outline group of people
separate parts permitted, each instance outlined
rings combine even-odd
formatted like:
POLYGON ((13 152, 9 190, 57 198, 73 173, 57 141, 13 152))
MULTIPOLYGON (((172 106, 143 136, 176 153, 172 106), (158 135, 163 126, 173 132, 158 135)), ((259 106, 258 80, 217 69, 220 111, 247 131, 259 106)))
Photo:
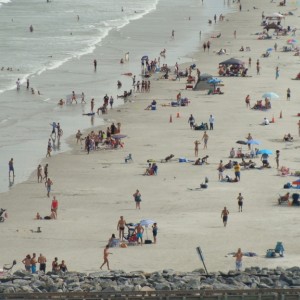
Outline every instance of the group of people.
MULTIPOLYGON (((39 264, 39 271, 43 272, 45 275, 46 271, 47 258, 41 253, 39 257, 37 259, 36 253, 33 253, 32 256, 28 253, 26 256, 22 261, 25 267, 25 270, 30 273, 34 274, 38 272, 37 269, 37 264, 39 264)), ((57 259, 59 258, 55 257, 52 263, 52 272, 56 273, 60 271, 63 272, 67 272, 68 270, 64 260, 62 260, 60 264, 57 259)))

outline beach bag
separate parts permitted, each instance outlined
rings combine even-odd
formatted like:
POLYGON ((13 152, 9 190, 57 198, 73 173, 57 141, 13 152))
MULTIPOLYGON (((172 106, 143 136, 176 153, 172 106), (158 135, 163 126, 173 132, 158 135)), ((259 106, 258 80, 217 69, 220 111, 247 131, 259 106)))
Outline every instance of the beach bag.
POLYGON ((274 258, 276 255, 275 250, 273 249, 268 249, 266 255, 267 258, 274 258))
POLYGON ((208 185, 206 184, 200 184, 200 187, 204 189, 208 188, 208 185))
POLYGON ((145 244, 152 244, 152 240, 145 240, 145 244))
POLYGON ((291 184, 289 183, 285 183, 287 184, 284 184, 283 188, 286 189, 287 189, 291 188, 291 184))

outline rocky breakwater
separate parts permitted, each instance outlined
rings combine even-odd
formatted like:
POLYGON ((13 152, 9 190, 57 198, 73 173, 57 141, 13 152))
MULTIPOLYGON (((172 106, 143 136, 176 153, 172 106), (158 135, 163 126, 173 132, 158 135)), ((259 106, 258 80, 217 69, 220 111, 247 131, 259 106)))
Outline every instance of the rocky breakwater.
POLYGON ((203 269, 195 270, 191 272, 178 272, 171 269, 150 273, 146 273, 142 271, 137 271, 128 273, 118 270, 107 272, 103 271, 88 274, 76 272, 58 273, 49 272, 45 274, 40 273, 36 274, 30 274, 24 271, 18 270, 13 274, 0 277, 0 293, 32 293, 36 292, 40 293, 55 292, 117 292, 166 290, 221 290, 249 289, 300 288, 300 267, 294 267, 286 269, 281 268, 271 269, 255 267, 251 267, 242 272, 230 271, 226 273, 219 272, 206 275, 203 269))

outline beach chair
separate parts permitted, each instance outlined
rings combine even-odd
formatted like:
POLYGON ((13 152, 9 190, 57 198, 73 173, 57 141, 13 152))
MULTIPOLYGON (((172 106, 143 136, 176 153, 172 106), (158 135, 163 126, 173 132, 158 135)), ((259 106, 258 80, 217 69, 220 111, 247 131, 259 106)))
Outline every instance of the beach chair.
POLYGON ((131 154, 127 154, 129 155, 125 157, 125 163, 132 162, 133 162, 132 154, 130 153, 131 154))
POLYGON ((186 90, 189 89, 193 89, 193 84, 186 84, 185 90, 186 88, 186 90))

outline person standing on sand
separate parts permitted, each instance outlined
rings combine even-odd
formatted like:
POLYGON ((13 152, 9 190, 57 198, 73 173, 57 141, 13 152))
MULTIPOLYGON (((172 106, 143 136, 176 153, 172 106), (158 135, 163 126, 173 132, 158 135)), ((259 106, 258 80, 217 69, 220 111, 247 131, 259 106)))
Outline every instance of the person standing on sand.
POLYGON ((157 223, 154 223, 152 226, 152 231, 154 243, 155 245, 157 242, 157 234, 158 230, 157 223))
POLYGON ((207 48, 209 54, 210 46, 210 41, 207 42, 207 48))
POLYGON ((248 67, 250 68, 251 67, 251 63, 252 61, 251 57, 249 57, 248 62, 248 67))
POLYGON ((207 45, 205 41, 203 44, 204 53, 206 50, 207 45))
POLYGON ((109 262, 108 258, 109 254, 113 254, 114 253, 110 253, 109 250, 109 245, 106 245, 104 250, 103 255, 104 261, 100 268, 102 271, 102 268, 106 263, 109 271, 110 270, 109 266, 109 262))
POLYGON ((222 181, 223 179, 223 173, 224 169, 223 162, 221 159, 219 165, 217 169, 218 171, 218 175, 219 181, 222 181))
POLYGON ((82 92, 81 97, 81 104, 86 103, 85 100, 85 96, 84 92, 82 92))
POLYGON ((138 189, 137 188, 136 193, 133 194, 134 200, 136 204, 136 209, 140 209, 140 202, 142 201, 141 196, 141 195, 138 189))
POLYGON ((23 265, 24 263, 25 269, 27 272, 31 272, 31 256, 28 254, 22 261, 23 265))
POLYGON ((26 84, 26 88, 28 91, 30 84, 29 79, 27 77, 26 84))
POLYGON ((279 68, 277 65, 275 73, 275 79, 277 80, 279 77, 279 68))
POLYGON ((241 271, 242 265, 242 261, 243 253, 241 252, 241 248, 238 248, 238 250, 236 254, 234 256, 236 259, 236 269, 237 271, 241 271))
POLYGON ((33 253, 33 255, 30 262, 31 264, 31 270, 32 274, 35 274, 36 272, 36 263, 37 265, 36 253, 33 253))
POLYGON ((236 181, 240 181, 240 164, 237 162, 234 166, 235 177, 236 181))
POLYGON ((51 212, 53 212, 54 219, 57 219, 58 201, 54 195, 53 198, 51 206, 51 212))
POLYGON ((241 194, 240 192, 237 198, 238 202, 239 213, 240 212, 242 212, 243 203, 243 199, 244 199, 242 195, 241 194))
POLYGON ((94 66, 94 70, 96 73, 97 67, 97 61, 95 58, 93 62, 94 66))
POLYGON ((175 32, 173 28, 171 35, 171 36, 173 40, 175 36, 175 32))
POLYGON ((190 123, 190 128, 193 129, 194 129, 195 119, 193 115, 191 114, 188 120, 189 125, 190 123))
POLYGON ((42 182, 43 178, 42 174, 43 172, 42 171, 42 167, 39 163, 37 170, 37 173, 38 183, 42 182))
POLYGON ((111 108, 112 110, 113 106, 114 100, 112 96, 111 95, 109 102, 111 108))
POLYGON ((245 99, 246 107, 249 108, 250 108, 250 95, 247 95, 245 99))
POLYGON ((92 114, 94 111, 94 98, 92 98, 90 104, 92 114))
POLYGON ((226 227, 228 219, 229 212, 225 206, 221 213, 221 217, 223 220, 224 227, 226 227))
POLYGON ((204 140, 204 145, 203 149, 207 149, 207 144, 209 136, 208 135, 205 130, 202 138, 203 142, 204 140))
POLYGON ((9 178, 11 174, 12 171, 13 177, 15 177, 14 168, 13 158, 12 157, 8 164, 9 166, 9 178))
POLYGON ((214 128, 214 126, 215 118, 212 116, 214 115, 210 115, 209 119, 210 129, 211 130, 215 129, 214 128))
POLYGON ((236 36, 237 32, 238 31, 234 30, 234 37, 236 40, 236 36))
POLYGON ((275 159, 276 161, 277 169, 279 169, 279 163, 280 151, 278 150, 276 150, 276 155, 275 159))
POLYGON ((47 148, 47 152, 46 157, 51 157, 51 153, 52 149, 51 139, 49 139, 48 142, 47 148))
POLYGON ((194 148, 195 157, 198 157, 198 153, 199 147, 198 147, 200 143, 200 141, 196 140, 194 143, 195 147, 194 148))
POLYGON ((289 101, 291 96, 291 91, 289 87, 287 90, 287 101, 289 101))
POLYGON ((256 64, 257 75, 260 75, 260 62, 258 58, 256 64))
POLYGON ((137 237, 137 241, 139 245, 139 240, 141 241, 140 243, 142 247, 143 243, 143 237, 144 229, 141 225, 140 222, 135 228, 135 232, 137 237))
POLYGON ((42 255, 42 252, 38 258, 38 263, 40 264, 39 266, 39 270, 44 272, 45 274, 46 272, 46 264, 47 260, 45 256, 42 255))
POLYGON ((45 186, 47 190, 47 197, 50 197, 51 185, 52 187, 53 183, 49 177, 45 183, 45 186))
POLYGON ((117 225, 117 229, 119 232, 119 239, 123 241, 124 239, 124 233, 126 222, 123 217, 124 216, 120 216, 120 218, 117 225))
POLYGON ((44 177, 43 180, 44 178, 46 182, 48 178, 48 165, 47 163, 44 167, 44 177))

